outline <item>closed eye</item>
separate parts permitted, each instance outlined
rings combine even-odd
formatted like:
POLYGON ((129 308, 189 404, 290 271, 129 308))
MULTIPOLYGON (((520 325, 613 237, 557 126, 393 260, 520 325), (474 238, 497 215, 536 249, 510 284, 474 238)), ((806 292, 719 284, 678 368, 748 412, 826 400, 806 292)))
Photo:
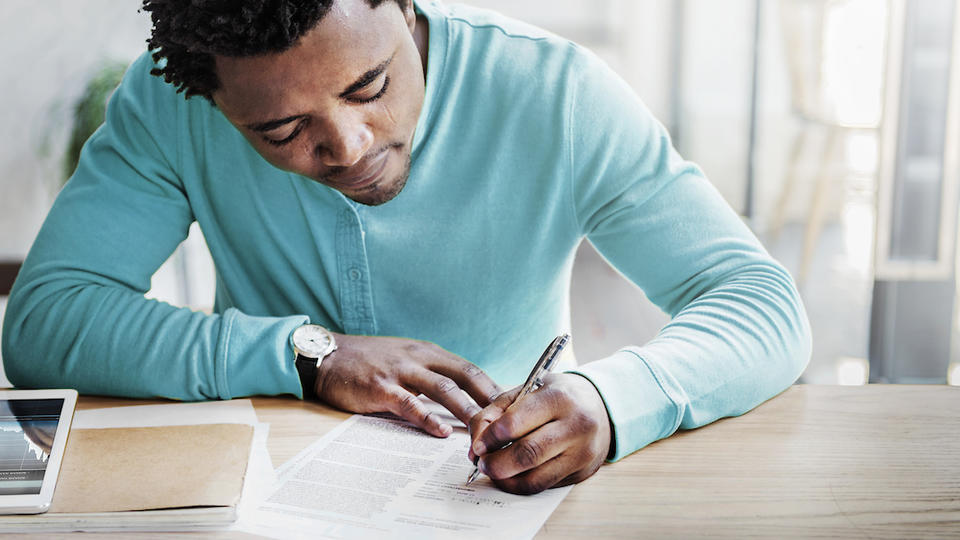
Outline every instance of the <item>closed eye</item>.
POLYGON ((383 75, 383 82, 379 90, 372 96, 353 95, 347 96, 344 99, 352 103, 356 103, 361 104, 373 102, 381 98, 386 92, 389 86, 390 80, 389 75, 383 75))
POLYGON ((303 129, 306 124, 306 120, 301 120, 303 121, 299 122, 292 132, 287 136, 279 140, 264 136, 263 138, 265 142, 274 146, 281 146, 285 145, 294 140, 303 129))

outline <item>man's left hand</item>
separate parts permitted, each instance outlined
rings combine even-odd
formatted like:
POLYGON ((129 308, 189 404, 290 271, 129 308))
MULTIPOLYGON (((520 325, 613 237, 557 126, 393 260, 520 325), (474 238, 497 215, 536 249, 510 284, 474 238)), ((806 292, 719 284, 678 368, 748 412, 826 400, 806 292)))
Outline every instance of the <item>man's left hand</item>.
POLYGON ((470 420, 472 444, 469 457, 479 456, 479 467, 499 488, 512 493, 529 494, 582 481, 596 472, 602 464, 610 449, 611 429, 605 406, 595 387, 586 378, 575 374, 547 374, 541 388, 526 395, 515 405, 511 406, 519 391, 518 387, 499 395, 494 401, 470 420))

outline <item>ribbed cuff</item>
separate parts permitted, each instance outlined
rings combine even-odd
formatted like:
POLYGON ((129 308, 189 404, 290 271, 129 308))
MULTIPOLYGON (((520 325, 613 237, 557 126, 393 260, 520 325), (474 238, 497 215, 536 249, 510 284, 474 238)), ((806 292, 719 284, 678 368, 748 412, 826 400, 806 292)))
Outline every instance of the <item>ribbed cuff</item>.
POLYGON ((680 425, 684 408, 682 404, 685 400, 674 391, 676 387, 665 374, 659 373, 642 358, 642 349, 626 348, 606 358, 585 364, 570 372, 584 376, 597 388, 604 402, 613 427, 614 447, 610 461, 616 461, 653 442, 673 434, 680 425))
POLYGON ((250 316, 232 308, 224 313, 216 357, 216 375, 217 389, 221 399, 230 399, 241 396, 292 394, 302 398, 302 388, 294 360, 294 354, 289 338, 295 328, 307 322, 308 318, 302 315, 279 318, 250 316))

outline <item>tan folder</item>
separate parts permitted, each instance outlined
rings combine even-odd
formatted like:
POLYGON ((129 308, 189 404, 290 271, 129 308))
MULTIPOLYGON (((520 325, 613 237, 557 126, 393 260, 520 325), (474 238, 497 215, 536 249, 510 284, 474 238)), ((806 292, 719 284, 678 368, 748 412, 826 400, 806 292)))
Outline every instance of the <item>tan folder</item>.
POLYGON ((234 506, 239 501, 253 436, 253 427, 246 424, 206 424, 194 425, 126 428, 74 429, 70 433, 50 513, 86 513, 165 509, 210 506, 234 506))

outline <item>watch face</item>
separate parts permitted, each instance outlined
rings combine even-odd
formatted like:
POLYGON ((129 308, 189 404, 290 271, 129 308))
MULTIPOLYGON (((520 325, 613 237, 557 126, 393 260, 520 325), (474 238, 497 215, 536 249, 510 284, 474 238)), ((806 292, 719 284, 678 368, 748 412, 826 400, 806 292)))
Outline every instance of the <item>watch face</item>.
POLYGON ((327 352, 331 343, 331 336, 328 331, 321 327, 316 325, 305 325, 298 328, 293 335, 293 343, 300 353, 311 358, 318 358, 327 352))

